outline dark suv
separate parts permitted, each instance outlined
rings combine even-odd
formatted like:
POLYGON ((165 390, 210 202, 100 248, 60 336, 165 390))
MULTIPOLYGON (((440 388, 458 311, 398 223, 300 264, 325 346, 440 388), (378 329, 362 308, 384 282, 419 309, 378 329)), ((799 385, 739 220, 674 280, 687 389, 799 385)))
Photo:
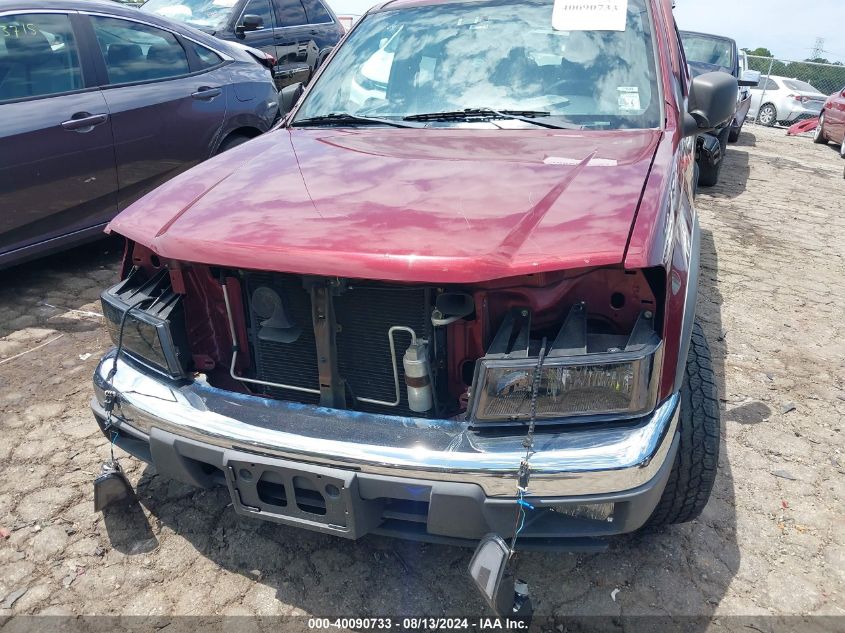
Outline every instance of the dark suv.
POLYGON ((680 35, 691 76, 696 76, 711 72, 725 72, 737 78, 739 87, 735 112, 733 118, 712 132, 699 136, 697 144, 697 162, 699 169, 698 183, 703 186, 714 186, 718 181, 728 141, 734 142, 738 140, 751 104, 751 94, 749 88, 759 85, 760 72, 748 70, 745 54, 739 51, 736 41, 728 37, 681 30, 680 35))
POLYGON ((344 29, 330 8, 320 0, 219 0, 212 2, 205 0, 150 0, 141 7, 142 11, 181 21, 224 40, 235 41, 263 51, 277 60, 272 74, 279 88, 296 83, 307 83, 315 70, 344 33, 344 29))

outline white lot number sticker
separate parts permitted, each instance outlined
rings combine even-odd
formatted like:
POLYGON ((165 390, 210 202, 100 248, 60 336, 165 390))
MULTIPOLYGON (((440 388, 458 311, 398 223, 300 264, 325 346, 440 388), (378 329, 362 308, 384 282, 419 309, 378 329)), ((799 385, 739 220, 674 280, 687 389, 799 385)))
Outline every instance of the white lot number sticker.
POLYGON ((637 87, 617 87, 618 97, 618 106, 620 111, 628 113, 641 111, 641 105, 639 91, 637 87))
POLYGON ((628 0, 598 0, 594 1, 584 0, 555 0, 553 11, 552 24, 554 29, 564 31, 624 31, 626 27, 628 0))

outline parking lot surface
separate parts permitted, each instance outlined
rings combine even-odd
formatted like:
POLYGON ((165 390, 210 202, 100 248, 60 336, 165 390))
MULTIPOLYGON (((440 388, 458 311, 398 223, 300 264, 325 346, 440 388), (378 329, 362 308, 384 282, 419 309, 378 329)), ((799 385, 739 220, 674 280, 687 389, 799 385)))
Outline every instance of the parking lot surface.
MULTIPOLYGON (((788 138, 783 131, 748 125, 737 145, 730 145, 720 185, 700 193, 697 204, 703 229, 701 294, 698 311, 712 347, 724 421, 721 463, 713 497, 701 517, 693 523, 613 541, 608 551, 596 554, 520 554, 519 574, 530 581, 537 613, 557 616, 673 614, 682 615, 845 614, 845 531, 841 528, 845 493, 845 320, 845 215, 842 211, 843 167, 837 148, 816 146, 807 138, 788 138)), ((0 614, 169 614, 466 615, 487 612, 465 577, 470 550, 369 537, 355 542, 236 517, 225 489, 200 490, 158 477, 154 469, 124 455, 121 462, 138 491, 142 509, 94 514, 91 483, 109 450, 88 409, 93 368, 110 343, 99 316, 98 292, 115 280, 121 245, 107 241, 0 273, 0 570, 0 614)))

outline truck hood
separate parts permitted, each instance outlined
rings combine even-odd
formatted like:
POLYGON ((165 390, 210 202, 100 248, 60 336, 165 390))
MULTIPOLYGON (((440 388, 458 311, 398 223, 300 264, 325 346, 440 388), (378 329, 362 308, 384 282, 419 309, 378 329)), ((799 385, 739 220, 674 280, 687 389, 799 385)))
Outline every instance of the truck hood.
POLYGON ((621 263, 641 195, 661 135, 658 130, 613 131, 442 129, 415 130, 365 127, 353 129, 322 128, 280 129, 226 152, 179 176, 137 202, 113 220, 108 229, 149 247, 161 257, 228 267, 411 282, 466 283, 548 271, 621 263))

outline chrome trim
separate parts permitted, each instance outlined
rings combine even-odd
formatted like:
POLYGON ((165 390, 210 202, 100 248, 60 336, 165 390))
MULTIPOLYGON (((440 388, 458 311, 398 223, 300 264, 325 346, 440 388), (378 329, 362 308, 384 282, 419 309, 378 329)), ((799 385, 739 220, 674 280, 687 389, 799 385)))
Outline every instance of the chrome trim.
POLYGON ((42 14, 77 14, 81 11, 77 9, 35 9, 20 8, 16 9, 0 10, 0 17, 3 17, 7 15, 19 15, 42 14))
MULTIPOLYGON (((240 394, 212 387, 204 379, 178 382, 151 375, 129 359, 117 361, 118 370, 110 384, 107 380, 115 350, 103 357, 94 375, 96 397, 91 407, 103 418, 103 390, 113 387, 118 393, 118 405, 113 412, 115 427, 143 439, 154 427, 221 448, 255 452, 276 457, 381 475, 478 484, 488 496, 514 497, 516 489, 516 474, 524 455, 523 434, 489 436, 471 431, 465 421, 444 419, 437 420, 337 410, 240 394)), ((529 495, 564 496, 614 493, 632 490, 653 479, 670 454, 678 420, 679 394, 673 394, 645 418, 626 423, 536 433, 529 495)))

